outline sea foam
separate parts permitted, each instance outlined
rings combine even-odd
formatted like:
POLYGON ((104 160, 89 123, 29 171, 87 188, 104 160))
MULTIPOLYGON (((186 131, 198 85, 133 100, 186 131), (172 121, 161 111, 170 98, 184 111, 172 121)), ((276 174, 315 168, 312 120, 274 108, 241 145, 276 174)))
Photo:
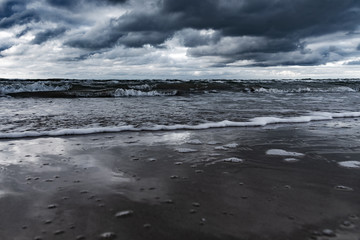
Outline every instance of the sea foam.
POLYGON ((0 139, 11 138, 37 137, 48 136, 80 135, 100 133, 105 133, 129 131, 163 131, 186 130, 199 130, 213 128, 240 127, 259 127, 271 124, 305 123, 315 121, 331 120, 335 118, 343 118, 360 117, 360 112, 344 112, 340 113, 320 112, 314 112, 309 115, 283 118, 279 117, 259 117, 248 120, 250 121, 238 122, 226 120, 215 122, 211 122, 194 125, 181 124, 167 125, 156 125, 148 127, 137 127, 130 125, 111 127, 84 128, 80 129, 66 129, 43 131, 9 132, 11 133, 0 133, 0 139))
POLYGON ((338 162, 339 165, 343 167, 350 168, 360 168, 360 161, 344 161, 342 162, 338 162))
POLYGON ((267 155, 284 156, 299 157, 304 156, 304 154, 295 152, 290 152, 280 149, 271 149, 266 152, 267 155))

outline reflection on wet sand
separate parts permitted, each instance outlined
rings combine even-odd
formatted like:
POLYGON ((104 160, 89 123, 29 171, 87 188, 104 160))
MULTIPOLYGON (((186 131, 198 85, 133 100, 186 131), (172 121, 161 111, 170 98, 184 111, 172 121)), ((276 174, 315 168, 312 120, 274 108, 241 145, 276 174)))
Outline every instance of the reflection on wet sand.
POLYGON ((299 131, 287 128, 270 129, 223 129, 199 131, 125 133, 75 137, 26 139, 0 142, 0 208, 2 213, 0 217, 0 239, 204 239, 303 239, 310 238, 319 239, 356 236, 359 229, 358 215, 360 211, 357 201, 359 197, 358 186, 360 176, 357 169, 342 168, 335 162, 342 162, 347 156, 343 151, 348 151, 349 158, 359 157, 358 152, 347 148, 346 132, 342 132, 343 138, 336 143, 330 135, 315 133, 303 126, 299 131), (328 151, 337 151, 342 154, 330 159, 323 146, 327 142, 338 147, 328 151), (285 159, 296 152, 297 161, 289 161, 285 159))

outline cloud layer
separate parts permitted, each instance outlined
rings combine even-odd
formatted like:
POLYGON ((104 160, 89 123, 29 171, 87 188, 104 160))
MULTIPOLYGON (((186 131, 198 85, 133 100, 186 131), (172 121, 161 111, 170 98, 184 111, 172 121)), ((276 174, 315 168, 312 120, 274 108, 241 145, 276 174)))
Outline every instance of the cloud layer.
POLYGON ((4 0, 0 0, 0 70, 7 73, 2 77, 28 74, 35 76, 77 76, 89 71, 91 76, 118 76, 123 73, 131 76, 131 71, 136 71, 140 78, 174 76, 210 76, 215 73, 226 77, 235 76, 242 70, 250 74, 256 68, 266 72, 278 68, 279 72, 291 72, 295 69, 317 69, 332 66, 346 70, 350 75, 355 73, 354 68, 360 61, 360 37, 359 33, 360 15, 360 2, 355 0, 336 1, 332 0, 315 1, 311 0, 209 0, 196 1, 184 0, 4 0))

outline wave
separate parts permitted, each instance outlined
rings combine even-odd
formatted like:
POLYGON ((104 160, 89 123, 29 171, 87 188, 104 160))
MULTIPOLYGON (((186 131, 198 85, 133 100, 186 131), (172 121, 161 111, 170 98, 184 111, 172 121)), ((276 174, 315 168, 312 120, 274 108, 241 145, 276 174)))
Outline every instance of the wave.
POLYGON ((132 89, 117 89, 114 94, 115 97, 130 97, 135 96, 139 97, 144 96, 174 96, 178 94, 178 92, 176 91, 168 91, 162 92, 154 90, 152 91, 144 91, 132 89))
POLYGON ((287 89, 269 88, 269 89, 261 87, 259 88, 253 88, 250 90, 254 92, 265 93, 308 93, 312 92, 319 93, 332 93, 351 92, 356 92, 358 91, 352 88, 343 86, 341 87, 323 88, 313 88, 307 87, 299 88, 287 89))
POLYGON ((164 96, 204 93, 215 93, 223 91, 250 93, 299 93, 318 92, 322 93, 343 92, 359 92, 360 86, 360 80, 354 80, 288 80, 186 80, 94 80, 72 80, 68 79, 42 80, 8 80, 0 79, 0 96, 23 97, 71 98, 76 97, 123 97, 164 96))
POLYGON ((314 121, 318 121, 331 120, 335 118, 349 118, 360 117, 360 112, 343 112, 339 113, 321 112, 313 112, 312 114, 304 116, 299 116, 283 118, 279 117, 257 117, 244 122, 238 122, 225 120, 218 122, 212 122, 193 125, 180 124, 170 125, 156 125, 149 127, 136 127, 132 125, 113 127, 84 128, 82 129, 67 129, 44 131, 31 131, 7 133, 0 133, 0 139, 26 138, 27 137, 44 137, 48 136, 51 137, 71 135, 84 135, 100 133, 112 133, 130 131, 164 131, 187 130, 201 130, 213 128, 242 127, 260 127, 272 124, 280 124, 303 123, 314 121))
POLYGON ((33 82, 24 81, 24 82, 15 81, 13 82, 8 82, 5 84, 0 84, 0 95, 5 95, 9 93, 33 92, 38 92, 59 91, 66 91, 70 89, 70 85, 68 84, 55 84, 51 82, 46 81, 46 82, 39 81, 33 82))

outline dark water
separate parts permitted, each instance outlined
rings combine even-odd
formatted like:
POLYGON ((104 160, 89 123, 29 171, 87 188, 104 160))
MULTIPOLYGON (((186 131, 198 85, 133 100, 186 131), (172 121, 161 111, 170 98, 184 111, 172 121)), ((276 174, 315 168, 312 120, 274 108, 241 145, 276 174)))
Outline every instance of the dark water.
POLYGON ((346 80, 195 80, 191 81, 169 80, 143 80, 139 81, 107 80, 0 80, 0 138, 51 135, 79 134, 131 130, 131 131, 150 130, 202 129, 211 127, 252 126, 263 126, 269 124, 301 122, 307 122, 317 120, 325 120, 330 121, 335 118, 340 119, 346 117, 359 117, 360 95, 360 80, 354 79, 346 80))

